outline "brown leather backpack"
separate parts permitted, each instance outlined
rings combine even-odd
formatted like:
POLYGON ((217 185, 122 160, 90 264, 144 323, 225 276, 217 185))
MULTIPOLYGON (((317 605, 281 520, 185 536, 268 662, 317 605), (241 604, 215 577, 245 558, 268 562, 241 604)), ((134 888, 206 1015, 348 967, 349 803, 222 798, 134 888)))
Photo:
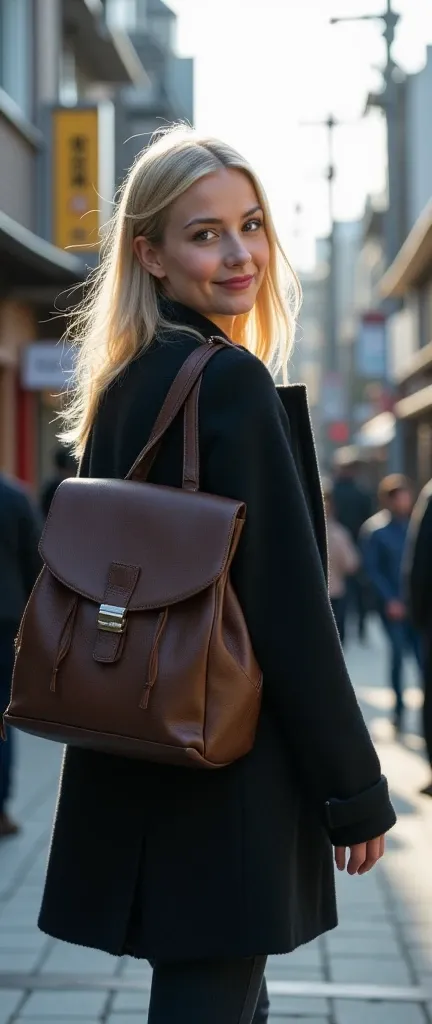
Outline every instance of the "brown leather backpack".
POLYGON ((261 677, 240 606, 230 581, 230 569, 247 512, 243 503, 199 492, 198 398, 202 372, 207 362, 224 344, 212 342, 201 345, 188 357, 170 389, 149 440, 125 480, 76 478, 62 482, 55 495, 39 548, 45 564, 28 603, 18 635, 11 701, 4 722, 32 734, 77 746, 173 764, 218 768, 244 756, 253 745, 261 698, 261 677), (167 428, 184 406, 184 458, 182 490, 145 482, 167 428))

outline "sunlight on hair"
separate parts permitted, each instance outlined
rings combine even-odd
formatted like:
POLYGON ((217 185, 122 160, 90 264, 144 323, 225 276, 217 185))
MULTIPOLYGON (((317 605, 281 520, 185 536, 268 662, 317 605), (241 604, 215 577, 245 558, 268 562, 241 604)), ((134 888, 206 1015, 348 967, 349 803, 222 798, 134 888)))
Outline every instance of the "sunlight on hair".
MULTIPOLYGON (((102 396, 111 383, 139 353, 148 347, 158 331, 175 329, 161 315, 158 304, 158 286, 155 278, 144 269, 134 254, 133 241, 136 236, 143 235, 155 246, 162 241, 167 214, 171 204, 199 179, 222 168, 242 170, 252 181, 263 210, 270 249, 269 266, 254 307, 250 313, 235 317, 232 339, 259 357, 274 372, 281 371, 285 377, 288 357, 294 338, 295 322, 302 297, 299 282, 279 242, 263 187, 247 161, 231 147, 216 139, 199 135, 194 129, 181 124, 164 128, 155 133, 149 146, 137 158, 121 188, 112 218, 103 230, 100 263, 86 282, 84 300, 72 311, 66 337, 78 348, 74 381, 64 414, 65 430, 60 436, 78 455, 82 454, 102 396)), ((183 330, 200 337, 191 327, 183 330)))

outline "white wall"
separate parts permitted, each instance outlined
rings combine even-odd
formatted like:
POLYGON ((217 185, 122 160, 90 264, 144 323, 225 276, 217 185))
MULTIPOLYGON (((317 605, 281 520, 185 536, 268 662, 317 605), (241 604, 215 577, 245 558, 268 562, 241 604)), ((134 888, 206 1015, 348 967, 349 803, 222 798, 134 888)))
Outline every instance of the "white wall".
POLYGON ((408 231, 412 227, 432 196, 432 47, 427 48, 427 64, 421 72, 409 78, 407 82, 407 118, 406 122, 407 144, 408 202, 407 201, 408 231))

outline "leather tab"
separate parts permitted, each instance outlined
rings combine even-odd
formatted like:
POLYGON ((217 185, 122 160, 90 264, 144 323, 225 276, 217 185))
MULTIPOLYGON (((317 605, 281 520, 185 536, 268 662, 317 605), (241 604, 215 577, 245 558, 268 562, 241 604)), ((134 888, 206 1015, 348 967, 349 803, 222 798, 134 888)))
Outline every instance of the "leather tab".
POLYGON ((217 342, 205 343, 193 351, 185 361, 177 375, 168 393, 158 416, 147 444, 137 458, 125 478, 141 482, 145 482, 164 435, 180 410, 184 405, 194 386, 202 374, 206 365, 214 355, 230 342, 221 339, 217 342))
POLYGON ((200 467, 199 466, 199 423, 198 419, 199 405, 199 396, 202 378, 201 376, 194 387, 185 404, 184 417, 184 449, 183 472, 183 489, 195 492, 199 490, 200 467))
MULTIPOLYGON (((102 605, 117 606, 126 610, 140 574, 140 567, 113 562, 110 567, 102 605)), ((97 636, 93 655, 94 661, 109 663, 116 661, 120 656, 124 640, 124 632, 110 632, 98 628, 97 636)), ((127 614, 125 630, 127 630, 127 614)))

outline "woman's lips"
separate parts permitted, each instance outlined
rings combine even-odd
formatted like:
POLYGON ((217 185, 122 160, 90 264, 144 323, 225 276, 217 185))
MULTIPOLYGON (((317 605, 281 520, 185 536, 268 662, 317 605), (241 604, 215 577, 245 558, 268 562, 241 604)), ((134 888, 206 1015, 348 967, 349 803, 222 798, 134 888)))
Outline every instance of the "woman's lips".
POLYGON ((225 281, 216 282, 219 286, 228 290, 233 291, 237 291, 246 290, 254 279, 254 275, 246 275, 248 276, 236 277, 232 278, 225 281))

